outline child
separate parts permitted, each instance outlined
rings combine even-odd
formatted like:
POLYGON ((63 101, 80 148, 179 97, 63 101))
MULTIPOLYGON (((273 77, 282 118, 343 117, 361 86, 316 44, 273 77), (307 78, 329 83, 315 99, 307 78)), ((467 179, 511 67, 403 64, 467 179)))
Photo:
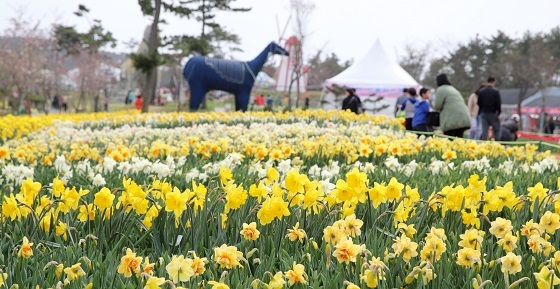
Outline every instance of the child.
POLYGON ((135 103, 136 109, 141 110, 142 110, 143 104, 143 100, 142 95, 138 95, 136 100, 135 103))

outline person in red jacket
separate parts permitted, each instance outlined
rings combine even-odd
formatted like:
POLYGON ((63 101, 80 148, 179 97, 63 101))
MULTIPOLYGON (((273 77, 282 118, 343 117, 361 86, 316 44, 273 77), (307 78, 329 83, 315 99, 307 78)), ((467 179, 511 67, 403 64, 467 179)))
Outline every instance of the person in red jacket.
POLYGON ((138 95, 136 100, 135 103, 136 109, 141 110, 142 110, 143 102, 143 100, 142 95, 138 95))

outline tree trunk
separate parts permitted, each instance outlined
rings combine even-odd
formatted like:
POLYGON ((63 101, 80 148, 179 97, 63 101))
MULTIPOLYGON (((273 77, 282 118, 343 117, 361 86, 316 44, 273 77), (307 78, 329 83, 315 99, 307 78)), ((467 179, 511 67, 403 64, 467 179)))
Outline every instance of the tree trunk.
POLYGON ((527 92, 528 87, 522 87, 518 96, 517 109, 518 114, 520 117, 519 130, 522 130, 523 128, 522 114, 522 110, 521 104, 524 99, 527 92))
POLYGON ((177 105, 177 111, 180 112, 183 104, 183 98, 185 97, 183 93, 183 76, 180 69, 177 69, 177 65, 175 68, 175 72, 177 83, 178 90, 177 105))
POLYGON ((77 104, 75 107, 76 111, 85 111, 86 107, 85 98, 85 87, 84 89, 85 83, 85 79, 86 78, 82 77, 80 88, 80 93, 77 104))
POLYGON ((288 103, 287 110, 290 111, 291 111, 292 107, 292 99, 291 94, 292 88, 294 81, 292 81, 294 80, 290 81, 290 85, 289 85, 287 93, 288 97, 288 103))
POLYGON ((539 120, 540 126, 540 131, 544 133, 545 132, 546 118, 547 115, 545 110, 546 108, 546 95, 548 91, 548 89, 547 87, 543 87, 541 90, 542 94, 541 105, 540 122, 539 120))
POLYGON ((296 109, 300 108, 299 107, 300 93, 300 78, 299 76, 296 80, 296 109))
MULTIPOLYGON (((149 111, 149 106, 154 97, 154 93, 156 84, 157 66, 146 73, 146 83, 142 92, 143 96, 143 103, 142 112, 144 113, 149 111)), ((160 14, 161 10, 162 0, 155 0, 155 5, 153 23, 152 22, 148 46, 148 54, 152 55, 151 54, 157 51, 158 45, 158 26, 160 19, 160 14)))
POLYGON ((300 40, 299 44, 296 44, 296 56, 296 68, 295 66, 296 72, 296 86, 297 84, 296 91, 296 109, 299 108, 300 92, 300 79, 302 74, 303 76, 303 62, 302 47, 303 35, 300 35, 300 40))
POLYGON ((19 97, 21 97, 21 94, 17 99, 12 93, 12 96, 10 96, 11 100, 11 109, 13 114, 17 114, 18 112, 19 105, 20 101, 19 102, 19 97))
POLYGON ((99 93, 95 93, 93 107, 94 107, 94 111, 95 113, 99 112, 99 93))

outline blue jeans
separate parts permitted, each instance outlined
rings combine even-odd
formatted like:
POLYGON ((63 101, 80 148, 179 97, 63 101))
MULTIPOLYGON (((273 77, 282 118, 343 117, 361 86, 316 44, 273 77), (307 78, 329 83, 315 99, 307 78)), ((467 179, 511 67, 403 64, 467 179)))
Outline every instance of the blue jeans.
POLYGON ((479 139, 480 131, 479 125, 479 121, 478 117, 470 117, 471 127, 469 133, 469 139, 473 139, 475 140, 479 139))

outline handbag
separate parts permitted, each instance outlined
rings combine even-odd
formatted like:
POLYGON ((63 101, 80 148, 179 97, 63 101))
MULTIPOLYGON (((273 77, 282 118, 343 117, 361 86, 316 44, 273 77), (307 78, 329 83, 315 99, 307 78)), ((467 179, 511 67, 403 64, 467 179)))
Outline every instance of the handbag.
POLYGON ((436 111, 430 111, 432 112, 428 112, 426 116, 426 124, 429 126, 436 126, 434 127, 440 126, 440 113, 436 111))

